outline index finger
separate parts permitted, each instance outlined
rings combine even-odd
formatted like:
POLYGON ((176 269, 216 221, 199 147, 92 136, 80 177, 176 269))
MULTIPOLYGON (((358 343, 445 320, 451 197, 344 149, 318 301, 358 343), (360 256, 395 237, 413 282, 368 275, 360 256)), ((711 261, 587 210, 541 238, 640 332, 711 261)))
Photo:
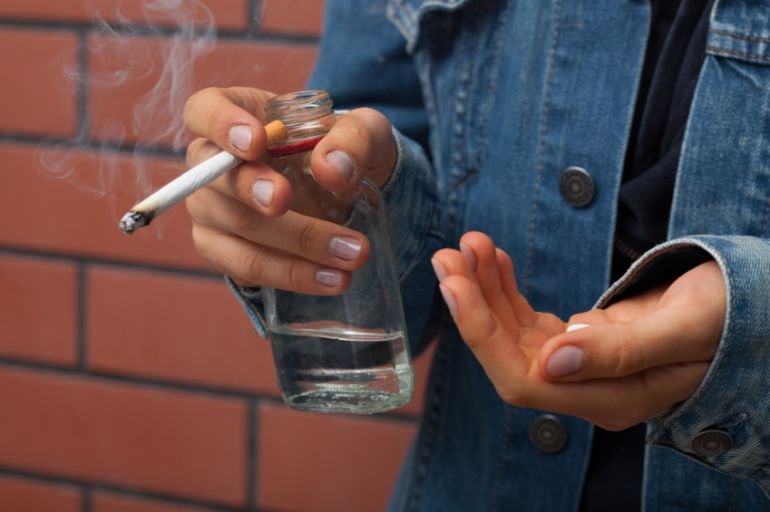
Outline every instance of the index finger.
POLYGON ((209 139, 221 148, 244 160, 255 160, 265 152, 266 140, 264 129, 263 106, 274 94, 263 90, 243 87, 217 88, 211 87, 197 92, 187 100, 184 110, 184 118, 187 128, 196 135, 209 139))

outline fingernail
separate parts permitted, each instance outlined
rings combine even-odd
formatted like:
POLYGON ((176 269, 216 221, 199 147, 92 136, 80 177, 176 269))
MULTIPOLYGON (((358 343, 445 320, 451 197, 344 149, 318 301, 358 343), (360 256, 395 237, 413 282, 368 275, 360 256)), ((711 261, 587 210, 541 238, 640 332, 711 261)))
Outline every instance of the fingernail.
POLYGON ((477 267, 477 260, 474 251, 466 245, 461 243, 460 246, 460 250, 468 262, 472 270, 476 271, 477 267))
POLYGON ((435 273, 440 283, 447 277, 448 273, 445 266, 439 260, 432 259, 431 262, 435 273))
POLYGON ((230 144, 241 151, 248 151, 250 147, 252 139, 252 132, 250 127, 245 125, 236 125, 229 128, 228 135, 230 144))
POLYGON ((263 206, 268 207, 270 206, 273 200, 274 190, 274 186, 272 182, 268 180, 257 180, 252 187, 252 193, 255 200, 263 206))
POLYGON ((336 150, 326 154, 326 160, 334 169, 346 182, 350 180, 353 174, 353 162, 349 155, 342 151, 336 150))
POLYGON ((455 317, 457 310, 457 305, 456 300, 453 293, 447 287, 443 285, 439 285, 440 290, 444 300, 452 316, 455 317))
POLYGON ((549 376, 558 377, 570 374, 578 371, 582 369, 584 355, 583 350, 578 347, 569 345, 562 347, 553 352, 546 363, 546 370, 549 376))
POLYGON ((350 261, 355 259, 360 255, 362 247, 361 243, 357 239, 348 237, 335 237, 330 240, 328 248, 331 254, 342 259, 350 261))
POLYGON ((342 273, 339 271, 331 269, 324 269, 316 271, 315 275, 316 279, 320 284, 331 287, 335 287, 340 285, 342 281, 342 273))

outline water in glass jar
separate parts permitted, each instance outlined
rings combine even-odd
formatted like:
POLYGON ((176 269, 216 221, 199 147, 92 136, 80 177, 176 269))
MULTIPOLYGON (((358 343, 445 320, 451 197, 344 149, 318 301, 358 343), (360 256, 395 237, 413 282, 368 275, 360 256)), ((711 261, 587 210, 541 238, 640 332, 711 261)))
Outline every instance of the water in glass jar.
POLYGON ((322 412, 373 413, 386 411, 403 405, 411 399, 413 380, 409 359, 408 348, 402 332, 389 333, 339 327, 320 330, 294 328, 283 331, 271 331, 272 346, 279 379, 286 403, 299 409, 322 412))

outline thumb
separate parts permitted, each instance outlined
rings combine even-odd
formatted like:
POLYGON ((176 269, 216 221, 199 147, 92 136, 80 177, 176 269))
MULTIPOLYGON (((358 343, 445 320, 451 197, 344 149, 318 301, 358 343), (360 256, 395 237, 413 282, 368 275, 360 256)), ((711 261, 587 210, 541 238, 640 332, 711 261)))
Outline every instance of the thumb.
POLYGON ((551 339, 543 345, 538 356, 538 363, 542 376, 548 380, 569 381, 578 381, 601 378, 619 378, 659 366, 681 363, 705 361, 709 359, 708 351, 702 350, 702 343, 685 330, 679 330, 668 312, 659 310, 649 315, 627 322, 614 322, 569 330, 551 339))
POLYGON ((266 148, 266 138, 261 117, 264 104, 274 95, 266 91, 243 87, 235 87, 225 88, 211 87, 196 92, 186 102, 184 110, 184 118, 186 126, 193 134, 210 140, 220 148, 228 151, 242 159, 249 161, 255 160, 263 154, 266 148))
POLYGON ((311 169, 316 180, 325 188, 334 192, 341 192, 349 189, 365 177, 373 181, 378 187, 382 187, 388 180, 395 165, 397 153, 390 122, 384 115, 374 109, 360 108, 339 117, 336 123, 329 132, 318 144, 313 151, 311 158, 311 169))

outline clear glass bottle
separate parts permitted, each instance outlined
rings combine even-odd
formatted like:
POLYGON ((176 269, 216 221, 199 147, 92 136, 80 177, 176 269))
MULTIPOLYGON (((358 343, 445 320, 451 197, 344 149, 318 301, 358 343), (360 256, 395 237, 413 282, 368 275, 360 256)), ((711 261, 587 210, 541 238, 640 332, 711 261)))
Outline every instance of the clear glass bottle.
POLYGON ((374 413, 386 411, 404 405, 412 398, 413 373, 404 317, 383 200, 377 187, 366 178, 352 191, 337 195, 324 189, 313 179, 309 166, 311 150, 335 123, 331 100, 325 91, 302 91, 275 97, 265 107, 268 121, 279 119, 286 125, 288 137, 269 150, 271 166, 286 177, 294 187, 296 200, 291 209, 303 214, 331 221, 363 233, 371 244, 370 256, 365 266, 353 272, 351 285, 343 294, 334 296, 306 295, 264 287, 262 294, 279 382, 285 402, 296 409, 323 412, 374 413))

